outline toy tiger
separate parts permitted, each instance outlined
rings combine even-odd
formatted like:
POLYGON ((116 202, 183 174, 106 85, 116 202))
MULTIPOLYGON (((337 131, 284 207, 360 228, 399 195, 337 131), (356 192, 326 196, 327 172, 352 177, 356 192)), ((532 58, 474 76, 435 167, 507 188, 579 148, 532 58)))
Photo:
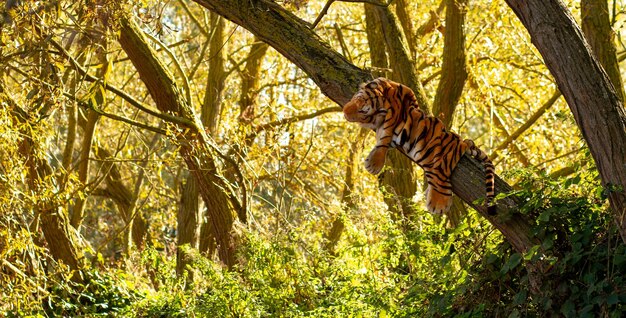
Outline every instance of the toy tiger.
POLYGON ((490 214, 495 214, 495 206, 491 205, 495 193, 494 178, 494 166, 486 154, 476 146, 472 140, 461 140, 459 135, 447 131, 439 118, 429 116, 419 110, 415 95, 411 89, 403 85, 384 78, 378 78, 361 85, 359 90, 343 108, 344 117, 347 121, 359 123, 363 127, 376 131, 376 145, 365 161, 365 169, 376 176, 383 168, 388 148, 396 148, 424 169, 428 185, 426 192, 427 209, 433 214, 441 214, 449 210, 452 203, 452 187, 450 179, 452 172, 463 155, 468 154, 481 161, 486 172, 486 196, 485 203, 490 214))

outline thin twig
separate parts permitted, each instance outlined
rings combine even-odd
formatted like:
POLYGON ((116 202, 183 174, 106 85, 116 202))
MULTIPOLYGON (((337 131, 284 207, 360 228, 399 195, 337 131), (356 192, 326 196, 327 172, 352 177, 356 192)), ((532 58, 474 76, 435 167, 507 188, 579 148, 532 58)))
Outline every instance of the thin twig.
POLYGON ((310 29, 314 29, 319 23, 323 17, 323 16, 327 14, 328 10, 332 4, 333 3, 337 1, 345 2, 362 3, 366 3, 374 5, 383 7, 387 7, 391 4, 393 0, 390 0, 385 3, 380 1, 374 0, 329 0, 325 5, 318 15, 314 22, 310 25, 310 29))
POLYGON ((270 129, 274 127, 283 125, 295 122, 314 118, 323 114, 333 112, 337 112, 341 111, 341 107, 330 107, 328 108, 322 109, 312 113, 308 114, 299 115, 267 123, 256 127, 254 134, 258 134, 260 132, 264 130, 270 129))
POLYGON ((150 109, 150 107, 138 101, 128 94, 120 89, 107 83, 103 80, 91 75, 83 68, 81 64, 76 61, 59 43, 52 39, 50 39, 51 44, 60 51, 59 53, 68 60, 75 70, 84 77, 84 79, 90 82, 103 82, 105 88, 119 96, 128 102, 133 106, 149 114, 166 121, 171 122, 190 127, 195 127, 195 123, 191 120, 185 118, 179 117, 165 113, 163 113, 150 109))
POLYGON ((523 134, 527 130, 551 107, 552 107, 561 95, 560 91, 556 90, 553 94, 551 98, 545 103, 521 126, 514 132, 507 137, 507 139, 494 149, 492 156, 492 160, 496 158, 497 154, 496 152, 506 148, 509 144, 523 134))

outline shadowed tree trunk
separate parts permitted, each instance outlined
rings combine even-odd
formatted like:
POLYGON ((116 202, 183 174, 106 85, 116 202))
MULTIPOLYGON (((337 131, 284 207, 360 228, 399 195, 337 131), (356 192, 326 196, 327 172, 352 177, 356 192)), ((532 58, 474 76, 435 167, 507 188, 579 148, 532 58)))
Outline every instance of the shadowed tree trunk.
MULTIPOLYGON (((222 92, 224 88, 225 77, 224 62, 225 64, 224 36, 225 20, 217 14, 210 12, 210 23, 212 30, 212 38, 210 39, 208 55, 210 57, 209 61, 207 82, 205 90, 205 94, 201 112, 201 120, 203 125, 210 135, 216 134, 217 125, 221 111, 222 101, 222 92)), ((201 224, 199 243, 199 251, 206 255, 212 255, 215 247, 215 238, 212 234, 210 223, 210 218, 212 213, 208 210, 215 207, 206 206, 205 221, 201 224)))
POLYGON ((255 113, 258 81, 263 59, 264 58, 269 47, 267 44, 255 37, 255 40, 246 59, 246 63, 241 75, 241 94, 239 102, 240 112, 239 118, 242 122, 249 123, 254 119, 255 113))
MULTIPOLYGON (((414 63, 410 58, 407 45, 399 23, 389 8, 365 4, 366 18, 371 20, 366 22, 368 38, 374 41, 369 43, 370 53, 374 61, 382 61, 386 59, 385 52, 389 57, 389 67, 392 71, 389 77, 394 80, 403 83, 412 88, 418 97, 420 108, 428 109, 426 98, 416 72, 414 63)), ((379 177, 380 188, 383 193, 384 199, 394 219, 404 226, 406 220, 416 213, 415 204, 412 199, 417 190, 417 179, 414 171, 416 167, 411 160, 397 151, 392 151, 387 154, 387 164, 391 169, 383 171, 379 177)))
POLYGON ((77 245, 78 238, 74 229, 70 226, 67 214, 60 206, 61 198, 45 197, 43 193, 48 193, 50 185, 45 184, 52 180, 52 169, 33 137, 33 132, 38 131, 34 121, 29 119, 29 115, 16 105, 12 105, 15 124, 21 127, 22 138, 19 143, 19 153, 25 158, 26 180, 31 192, 35 194, 34 211, 51 255, 55 260, 68 266, 72 270, 77 271, 71 278, 75 281, 81 281, 81 275, 77 272, 83 268, 82 255, 77 245))
POLYGON ((623 241, 626 242, 626 161, 626 114, 622 103, 607 74, 592 54, 580 29, 566 6, 559 0, 506 0, 528 31, 532 42, 543 57, 546 65, 554 77, 559 88, 569 106, 591 152, 604 185, 607 191, 614 219, 619 229, 623 241))
MULTIPOLYGON (((142 249, 146 240, 148 225, 143 215, 134 209, 137 199, 135 195, 131 189, 122 182, 123 178, 117 163, 113 161, 105 161, 102 165, 102 171, 106 171, 105 186, 101 189, 94 191, 94 195, 100 195, 108 198, 114 201, 122 218, 127 226, 132 222, 129 229, 132 241, 136 248, 142 249)), ((103 160, 112 159, 112 154, 102 146, 98 146, 95 157, 103 160)), ((141 186, 142 180, 136 180, 135 188, 141 186)), ((125 246, 129 247, 129 242, 125 242, 125 246)))
POLYGON ((411 57, 414 58, 417 56, 416 49, 417 51, 416 39, 416 35, 413 29, 413 21, 414 19, 409 12, 408 3, 412 2, 405 0, 394 0, 395 7, 395 11, 401 26, 404 34, 407 41, 408 48, 411 53, 411 57))
MULTIPOLYGON (((468 75, 466 67, 465 42, 465 34, 464 30, 467 0, 445 0, 446 6, 446 11, 444 37, 444 44, 442 61, 441 76, 436 92, 433 104, 433 114, 443 121, 445 128, 450 129, 453 122, 454 115, 458 103, 462 94, 468 75)), ((457 197, 453 197, 453 207, 445 212, 450 224, 454 227, 458 225, 465 209, 461 201, 457 197)))
POLYGON ((433 114, 442 120, 445 127, 450 128, 453 121, 454 113, 463 91, 468 74, 466 67, 465 44, 465 34, 464 29, 467 0, 446 0, 446 9, 443 56, 442 60, 441 77, 437 89, 433 104, 433 114))
MULTIPOLYGON (((357 208, 354 199, 354 188, 355 174, 360 162, 359 162, 362 146, 362 142, 368 130, 361 128, 357 137, 356 140, 350 143, 350 148, 346 165, 346 171, 345 175, 341 201, 346 215, 357 208)), ((345 224, 342 216, 337 216, 332 223, 330 230, 324 235, 327 241, 325 247, 331 254, 334 254, 336 245, 337 245, 345 228, 345 224)))
MULTIPOLYGON (((100 116, 96 111, 89 109, 87 111, 87 120, 83 128, 83 140, 82 140, 78 166, 78 181, 86 187, 87 187, 90 162, 89 156, 91 152, 97 122, 100 116)), ((77 198, 71 215, 70 222, 74 228, 79 229, 84 217, 84 210, 88 193, 85 193, 85 197, 81 197, 77 198)))
POLYGON ((391 79, 398 81, 411 88, 414 92, 420 109, 427 114, 431 114, 428 100, 421 83, 418 77, 415 65, 410 56, 406 41, 398 21, 392 12, 388 7, 380 6, 372 6, 377 14, 385 43, 386 49, 389 59, 389 65, 392 70, 391 79))
POLYGON ((624 90, 622 81, 614 43, 614 38, 615 34, 611 27, 609 15, 608 0, 581 0, 581 11, 582 29, 585 37, 591 47, 592 51, 608 75, 613 85, 620 100, 624 101, 624 90))
MULTIPOLYGON (((178 277, 182 277, 188 260, 180 247, 186 244, 193 248, 197 247, 199 231, 199 202, 198 198, 199 194, 195 180, 191 174, 182 187, 182 193, 177 216, 177 246, 176 273, 178 277)), ((188 281, 193 281, 193 272, 188 272, 188 281)), ((209 226, 206 235, 213 237, 209 226)))
MULTIPOLYGON (((194 0, 198 3, 247 29, 281 53, 305 71, 318 85, 323 93, 342 106, 349 101, 361 82, 371 79, 368 73, 356 67, 322 41, 314 32, 307 27, 307 23, 273 2, 265 0, 258 0, 253 3, 245 0, 222 1, 214 0, 194 0)), ((539 241, 528 232, 532 223, 527 217, 516 212, 519 204, 511 198, 499 200, 496 207, 498 216, 489 216, 484 206, 473 204, 474 200, 484 197, 484 173, 480 163, 464 156, 452 176, 453 191, 464 201, 472 206, 498 228, 517 251, 523 254, 539 241)), ((508 192, 510 187, 499 179, 496 185, 496 193, 508 192)))
POLYGON ((235 248, 231 233, 234 220, 233 213, 237 204, 237 200, 225 192, 228 188, 218 176, 218 171, 213 157, 209 139, 205 132, 202 124, 198 122, 190 104, 190 98, 185 98, 169 70, 163 65, 139 28, 132 20, 126 17, 121 17, 121 25, 119 42, 139 73, 157 107, 161 112, 161 116, 166 116, 170 121, 180 153, 190 172, 197 182, 197 186, 206 206, 211 208, 207 209, 212 230, 217 242, 217 248, 220 260, 230 268, 235 265, 235 248))
MULTIPOLYGON (((100 116, 94 109, 87 109, 87 121, 83 128, 83 137, 78 165, 78 180, 85 188, 85 195, 77 198, 70 216, 70 222, 73 227, 79 230, 83 220, 86 201, 90 191, 87 187, 91 161, 89 158, 91 153, 96 131, 96 126, 100 116)), ((90 26, 85 30, 90 30, 81 41, 89 41, 94 43, 95 55, 96 60, 103 66, 98 69, 97 78, 106 78, 106 73, 109 69, 108 65, 107 56, 108 40, 104 33, 92 31, 108 24, 109 13, 102 0, 98 0, 88 5, 95 13, 97 18, 90 21, 90 26)), ((99 103, 102 105, 92 105, 100 108, 104 108, 106 101, 105 91, 96 88, 101 84, 93 83, 91 103, 99 103)), ((83 64, 81 60, 87 57, 81 54, 78 60, 80 64, 83 64)))

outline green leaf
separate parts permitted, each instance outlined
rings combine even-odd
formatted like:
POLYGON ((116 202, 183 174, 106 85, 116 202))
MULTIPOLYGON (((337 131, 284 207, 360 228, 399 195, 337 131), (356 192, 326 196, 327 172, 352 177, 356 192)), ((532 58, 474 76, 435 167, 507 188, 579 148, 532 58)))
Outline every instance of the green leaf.
POLYGON ((522 259, 522 255, 518 253, 513 253, 510 257, 506 264, 503 267, 501 271, 503 273, 501 274, 505 274, 512 269, 519 265, 522 259))
POLYGON ((618 303, 619 303, 619 299, 617 294, 612 294, 607 297, 606 302, 609 305, 614 305, 618 303))

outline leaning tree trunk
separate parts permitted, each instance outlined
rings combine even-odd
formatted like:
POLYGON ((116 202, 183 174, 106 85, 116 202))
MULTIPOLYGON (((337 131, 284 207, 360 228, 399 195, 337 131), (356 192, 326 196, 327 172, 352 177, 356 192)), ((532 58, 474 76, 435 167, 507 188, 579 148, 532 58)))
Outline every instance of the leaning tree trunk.
MULTIPOLYGON (((222 1, 216 0, 193 0, 211 10, 242 26, 273 47, 306 72, 316 83, 324 94, 342 106, 349 101, 360 83, 371 79, 369 73, 354 66, 320 39, 312 30, 307 27, 308 23, 300 19, 277 4, 268 0, 259 0, 252 2, 245 0, 222 1)), ((507 217, 490 216, 484 207, 473 204, 474 200, 484 197, 484 173, 480 164, 475 160, 464 157, 455 170, 452 177, 453 190, 462 200, 471 205, 497 228, 518 252, 524 253, 538 243, 537 239, 532 237, 529 230, 532 223, 528 217, 517 212, 520 203, 510 197, 497 201, 497 215, 506 215, 507 217)), ((496 183, 496 193, 508 192, 511 188, 499 179, 496 183)))
POLYGON ((554 77, 560 90, 567 102, 590 150, 608 194, 613 216, 621 234, 622 240, 626 243, 626 160, 626 112, 607 74, 592 54, 580 30, 570 12, 560 0, 506 0, 528 31, 532 42, 543 57, 546 65, 554 77))
POLYGON ((156 54, 139 28, 132 20, 126 17, 121 17, 120 22, 121 26, 119 42, 139 73, 157 107, 161 112, 162 116, 168 117, 178 143, 181 155, 191 173, 195 178, 200 193, 207 207, 210 214, 209 221, 218 246, 219 259, 231 269, 235 264, 235 248, 231 233, 234 220, 233 214, 237 201, 225 192, 228 187, 221 179, 211 150, 210 141, 204 130, 203 126, 197 119, 190 104, 191 100, 185 98, 170 72, 157 57, 156 54))

